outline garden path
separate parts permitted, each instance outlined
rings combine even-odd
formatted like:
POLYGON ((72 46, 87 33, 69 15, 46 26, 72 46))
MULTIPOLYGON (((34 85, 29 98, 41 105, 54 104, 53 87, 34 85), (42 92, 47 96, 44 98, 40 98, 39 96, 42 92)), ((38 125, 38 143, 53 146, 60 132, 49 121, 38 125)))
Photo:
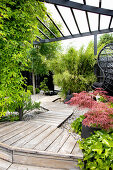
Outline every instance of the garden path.
POLYGON ((32 101, 39 102, 41 102, 41 107, 45 108, 47 111, 43 113, 37 115, 37 116, 34 121, 41 123, 43 123, 53 125, 58 127, 64 122, 72 115, 73 111, 75 108, 75 106, 71 106, 63 103, 64 102, 53 102, 59 98, 59 96, 57 95, 52 96, 36 95, 32 95, 32 101))
POLYGON ((69 106, 59 102, 51 102, 59 96, 35 96, 37 95, 31 97, 33 101, 41 101, 41 106, 49 110, 49 111, 39 114, 36 120, 25 121, 8 123, 0 123, 0 158, 2 159, 0 165, 5 169, 6 165, 8 170, 14 170, 18 169, 27 170, 49 170, 57 168, 58 169, 76 170, 80 169, 76 167, 78 157, 80 160, 84 157, 77 143, 77 138, 68 133, 65 129, 58 128, 62 122, 68 118, 72 114, 74 107, 69 106), (4 164, 3 159, 8 162, 4 164))

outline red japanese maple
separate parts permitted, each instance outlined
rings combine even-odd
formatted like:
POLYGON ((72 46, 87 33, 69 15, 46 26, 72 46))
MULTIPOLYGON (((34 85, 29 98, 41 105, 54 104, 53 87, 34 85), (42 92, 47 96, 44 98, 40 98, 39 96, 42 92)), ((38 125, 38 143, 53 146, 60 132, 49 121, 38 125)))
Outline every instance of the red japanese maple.
POLYGON ((101 108, 101 104, 99 104, 100 106, 96 108, 91 109, 91 110, 84 114, 85 118, 83 121, 83 125, 87 126, 91 127, 89 126, 94 126, 99 127, 103 129, 110 130, 108 129, 113 129, 113 108, 108 108, 106 104, 104 108, 103 103, 101 108))
POLYGON ((91 110, 84 114, 85 118, 83 121, 83 125, 88 126, 93 126, 100 127, 100 128, 108 130, 112 128, 113 130, 113 108, 110 108, 109 103, 109 102, 113 102, 113 98, 112 96, 108 96, 108 93, 102 89, 99 88, 94 91, 95 92, 89 93, 85 91, 80 92, 82 93, 73 93, 73 97, 67 103, 71 105, 79 105, 79 107, 87 107, 91 109, 91 110), (105 98, 107 102, 105 103, 96 101, 96 95, 99 95, 105 98))

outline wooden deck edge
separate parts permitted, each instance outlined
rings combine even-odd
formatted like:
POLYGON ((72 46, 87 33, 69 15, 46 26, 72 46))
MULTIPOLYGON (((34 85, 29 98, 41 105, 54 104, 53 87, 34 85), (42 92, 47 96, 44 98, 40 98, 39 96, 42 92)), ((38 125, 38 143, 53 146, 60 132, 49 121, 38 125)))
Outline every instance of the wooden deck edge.
POLYGON ((61 123, 56 127, 59 128, 66 120, 72 116, 73 112, 72 110, 72 113, 61 123))
POLYGON ((14 163, 26 165, 37 166, 44 166, 50 168, 69 168, 73 168, 75 167, 77 163, 77 159, 83 159, 83 157, 81 155, 79 156, 68 154, 64 154, 66 155, 54 153, 44 151, 40 151, 29 149, 20 148, 16 147, 9 146, 3 143, 0 143, 0 158, 9 162, 14 163))

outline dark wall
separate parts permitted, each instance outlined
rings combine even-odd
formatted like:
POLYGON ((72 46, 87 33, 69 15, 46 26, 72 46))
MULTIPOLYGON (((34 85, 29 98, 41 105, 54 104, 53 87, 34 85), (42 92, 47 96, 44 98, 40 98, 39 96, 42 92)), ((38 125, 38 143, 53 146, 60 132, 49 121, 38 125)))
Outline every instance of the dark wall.
MULTIPOLYGON (((44 80, 45 76, 48 80, 47 85, 49 89, 49 90, 54 91, 53 76, 52 72, 49 72, 49 74, 44 76, 35 76, 35 84, 36 82, 35 87, 38 88, 40 87, 40 83, 44 80)), ((25 82, 27 86, 30 85, 32 85, 32 73, 31 73, 28 71, 23 71, 22 73, 23 77, 26 77, 27 78, 25 82)))

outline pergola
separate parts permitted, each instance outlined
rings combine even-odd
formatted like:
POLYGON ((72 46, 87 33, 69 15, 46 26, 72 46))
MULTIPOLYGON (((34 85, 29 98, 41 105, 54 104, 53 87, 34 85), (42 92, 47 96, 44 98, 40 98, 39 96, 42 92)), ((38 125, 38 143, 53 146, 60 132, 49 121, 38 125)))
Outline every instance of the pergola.
MULTIPOLYGON (((38 22, 43 25, 43 27, 49 31, 54 37, 55 38, 49 38, 43 31, 38 28, 41 34, 44 35, 45 39, 40 38, 42 37, 37 36, 37 40, 34 41, 34 44, 35 46, 39 44, 40 43, 47 43, 51 42, 64 40, 81 37, 87 36, 94 35, 94 53, 96 56, 97 52, 97 35, 100 34, 113 32, 112 24, 113 14, 113 10, 109 9, 102 8, 102 0, 99 0, 98 3, 98 8, 97 6, 93 6, 87 5, 87 0, 83 0, 83 3, 79 3, 74 1, 66 0, 38 0, 41 2, 50 3, 48 4, 53 4, 58 14, 61 18, 69 33, 70 34, 65 36, 58 26, 55 22, 47 12, 46 13, 47 16, 54 25, 58 30, 59 31, 61 36, 59 37, 56 36, 54 32, 50 30, 47 26, 41 19, 37 17, 38 22), (79 33, 73 34, 71 31, 68 24, 67 23, 62 14, 60 10, 59 11, 59 6, 66 7, 70 9, 72 17, 73 17, 74 24, 76 25, 78 32, 79 33), (76 10, 84 11, 88 27, 88 31, 86 32, 82 32, 79 24, 78 23, 76 16, 74 12, 76 10), (94 30, 92 31, 90 23, 89 15, 90 13, 94 14, 98 14, 98 26, 97 30, 94 30), (101 16, 108 16, 110 17, 109 22, 106 29, 101 29, 100 26, 101 20, 101 16)), ((81 21, 82 23, 82 20, 81 21)))

